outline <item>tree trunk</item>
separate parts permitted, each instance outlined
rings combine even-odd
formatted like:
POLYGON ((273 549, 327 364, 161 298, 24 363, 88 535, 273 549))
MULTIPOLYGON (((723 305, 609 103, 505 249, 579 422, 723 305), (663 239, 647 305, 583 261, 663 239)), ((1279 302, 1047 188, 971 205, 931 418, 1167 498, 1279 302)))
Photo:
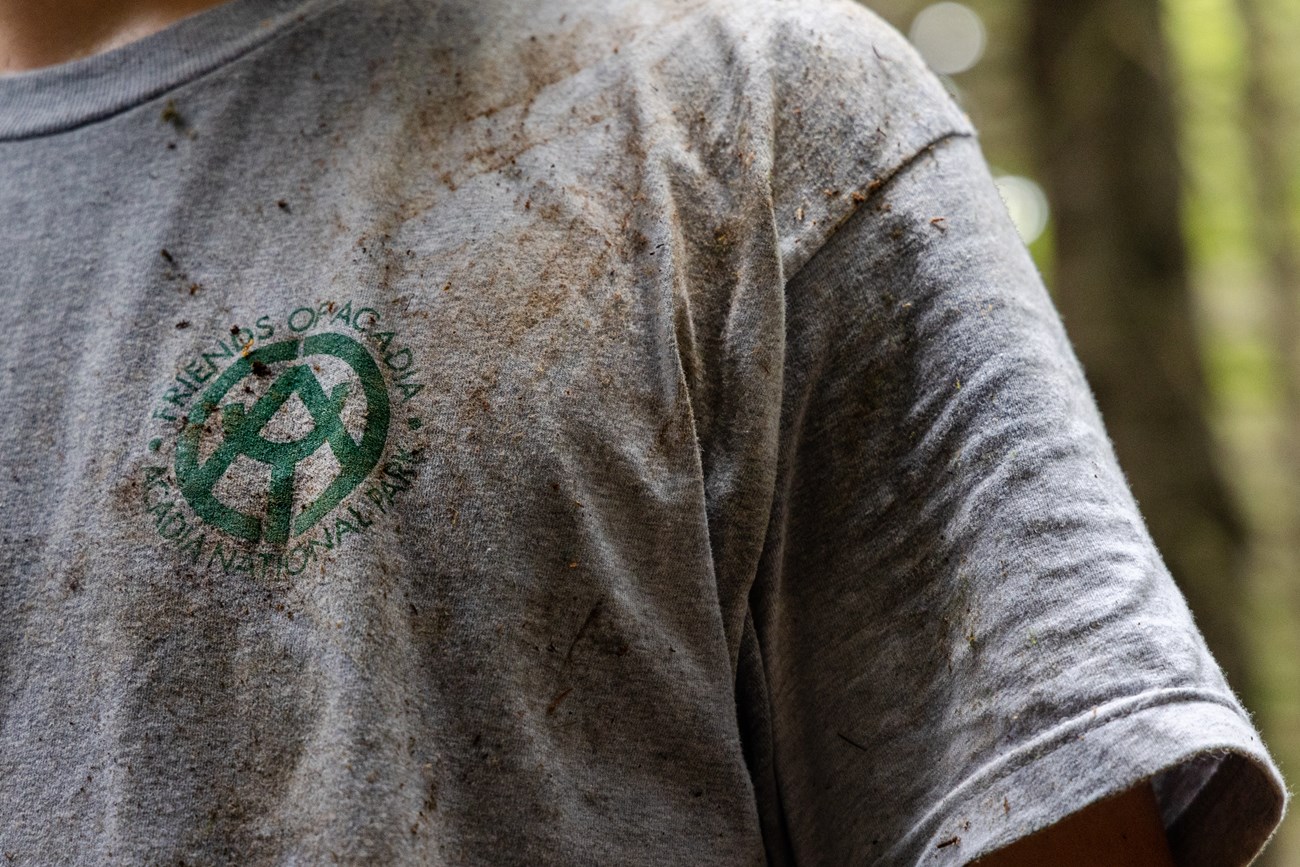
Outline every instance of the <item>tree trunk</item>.
POLYGON ((1180 213, 1182 189, 1167 59, 1158 0, 1027 0, 1026 48, 1040 139, 1041 169, 1055 213, 1055 273, 1050 279, 1068 330, 1086 370, 1122 464, 1154 538, 1235 690, 1248 692, 1248 669, 1238 622, 1244 575, 1245 532, 1221 475, 1205 414, 1207 405, 1180 213))
POLYGON ((1237 0, 1246 33, 1246 64, 1245 125, 1249 142, 1254 180, 1255 222, 1253 226, 1264 265, 1264 276, 1272 294, 1275 349, 1282 387, 1282 420, 1279 450, 1286 478, 1288 513, 1271 528, 1281 536, 1277 541, 1293 552, 1300 541, 1300 397, 1300 252, 1300 236, 1291 217, 1288 134, 1279 88, 1270 65, 1277 51, 1267 25, 1267 11, 1258 0, 1237 0))

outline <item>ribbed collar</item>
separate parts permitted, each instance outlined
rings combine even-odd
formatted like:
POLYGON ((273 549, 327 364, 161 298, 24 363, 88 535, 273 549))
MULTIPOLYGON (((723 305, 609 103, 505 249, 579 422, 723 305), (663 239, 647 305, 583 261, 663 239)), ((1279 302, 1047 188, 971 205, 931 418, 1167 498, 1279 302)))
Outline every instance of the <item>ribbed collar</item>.
POLYGON ((152 35, 98 55, 32 71, 0 76, 0 141, 35 137, 55 133, 102 120, 161 94, 236 59, 337 0, 230 0, 223 4, 184 19, 152 35))

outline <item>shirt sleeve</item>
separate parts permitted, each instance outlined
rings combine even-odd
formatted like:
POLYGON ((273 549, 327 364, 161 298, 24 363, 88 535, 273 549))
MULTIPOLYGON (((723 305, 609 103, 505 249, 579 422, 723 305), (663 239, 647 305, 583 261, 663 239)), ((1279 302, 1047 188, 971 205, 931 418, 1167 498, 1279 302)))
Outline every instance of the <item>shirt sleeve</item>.
POLYGON ((783 841, 772 851, 800 864, 964 864, 1148 778, 1154 783, 1177 864, 1246 864, 1281 819, 1286 790, 1246 713, 1231 693, 1143 526, 1056 312, 1002 205, 974 139, 954 134, 902 161, 786 284, 786 359, 776 500, 741 646, 740 693, 758 789, 770 784, 780 817, 764 817, 783 841))

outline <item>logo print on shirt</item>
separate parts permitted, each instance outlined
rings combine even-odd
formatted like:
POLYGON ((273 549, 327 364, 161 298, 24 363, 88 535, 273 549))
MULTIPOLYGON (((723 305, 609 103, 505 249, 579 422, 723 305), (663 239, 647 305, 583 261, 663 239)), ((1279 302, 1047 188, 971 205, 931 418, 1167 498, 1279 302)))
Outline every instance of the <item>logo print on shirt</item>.
POLYGON ((424 392, 423 373, 412 344, 375 307, 328 301, 230 327, 225 335, 196 342, 154 404, 150 417, 154 430, 141 471, 144 509, 159 535, 196 569, 272 582, 298 575, 314 564, 324 564, 348 539, 369 535, 415 483, 426 458, 429 431, 417 396, 424 392))
POLYGON ((368 476, 377 464, 386 444, 390 412, 388 393, 380 369, 366 348, 345 334, 327 333, 265 345, 232 364, 204 393, 190 413, 177 445, 175 461, 176 477, 185 498, 201 519, 241 539, 281 543, 310 529, 368 476), (359 378, 365 395, 365 427, 359 443, 346 431, 341 413, 349 391, 349 382, 337 383, 327 395, 309 364, 295 364, 285 369, 250 409, 240 402, 222 403, 232 389, 275 363, 309 358, 324 354, 343 360, 359 378), (233 509, 215 496, 212 489, 241 455, 271 467, 265 518, 233 509), (327 446, 342 470, 323 492, 297 515, 292 515, 297 465, 327 446), (269 440, 262 431, 294 396, 300 399, 312 419, 312 426, 302 437, 287 441, 269 440), (208 459, 200 460, 200 440, 209 417, 219 411, 224 440, 208 459))

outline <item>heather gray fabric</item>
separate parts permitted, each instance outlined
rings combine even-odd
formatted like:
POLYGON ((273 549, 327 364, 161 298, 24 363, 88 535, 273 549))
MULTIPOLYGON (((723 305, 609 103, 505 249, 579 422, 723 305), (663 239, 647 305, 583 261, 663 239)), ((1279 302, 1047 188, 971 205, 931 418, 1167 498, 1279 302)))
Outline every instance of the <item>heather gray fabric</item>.
POLYGON ((0 850, 12 864, 957 864, 1042 827, 1095 799, 1154 777, 1179 864, 1244 863, 1276 825, 1285 798, 1276 771, 1200 640, 1137 515, 1054 312, 994 193, 966 121, 898 36, 857 6, 830 2, 452 2, 237 0, 105 56, 0 80, 0 235, 7 334, 0 351, 0 850))

